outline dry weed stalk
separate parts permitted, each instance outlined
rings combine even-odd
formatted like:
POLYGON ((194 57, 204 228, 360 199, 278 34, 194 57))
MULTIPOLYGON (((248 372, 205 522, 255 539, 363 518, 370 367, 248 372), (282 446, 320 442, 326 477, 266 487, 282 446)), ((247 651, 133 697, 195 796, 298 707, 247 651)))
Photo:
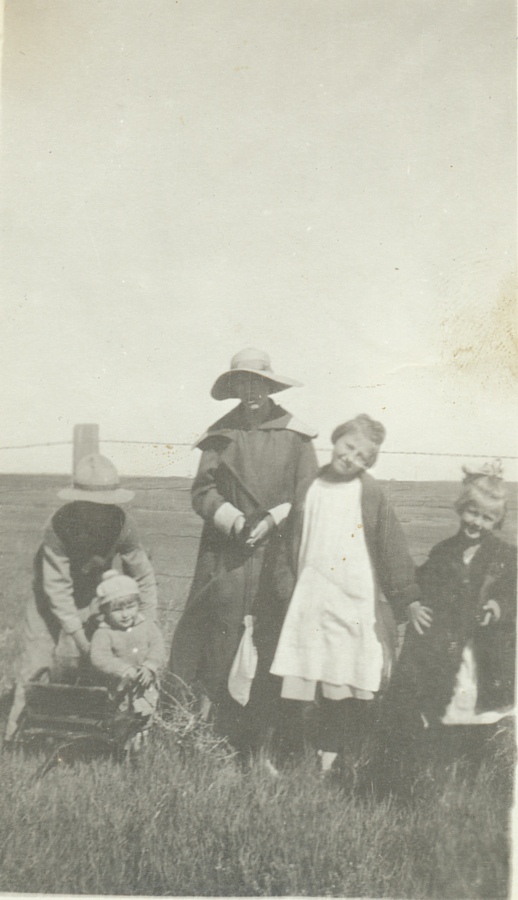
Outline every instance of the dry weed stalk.
POLYGON ((174 741, 183 752, 192 751, 198 752, 217 760, 226 761, 234 757, 236 753, 225 738, 215 734, 212 723, 206 720, 200 709, 200 702, 195 692, 175 675, 167 674, 161 683, 161 699, 158 713, 155 719, 156 726, 173 737, 174 741))

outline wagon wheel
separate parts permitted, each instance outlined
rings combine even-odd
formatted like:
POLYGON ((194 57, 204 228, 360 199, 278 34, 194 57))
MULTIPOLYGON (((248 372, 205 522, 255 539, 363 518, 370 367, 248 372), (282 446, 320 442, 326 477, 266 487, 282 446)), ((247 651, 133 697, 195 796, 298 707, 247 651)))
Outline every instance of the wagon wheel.
POLYGON ((43 764, 38 770, 35 777, 38 780, 44 777, 48 772, 62 761, 61 754, 65 754, 69 748, 88 745, 90 743, 98 743, 104 745, 105 748, 113 750, 115 743, 112 737, 107 736, 100 734, 87 734, 68 738, 56 747, 47 758, 43 764))

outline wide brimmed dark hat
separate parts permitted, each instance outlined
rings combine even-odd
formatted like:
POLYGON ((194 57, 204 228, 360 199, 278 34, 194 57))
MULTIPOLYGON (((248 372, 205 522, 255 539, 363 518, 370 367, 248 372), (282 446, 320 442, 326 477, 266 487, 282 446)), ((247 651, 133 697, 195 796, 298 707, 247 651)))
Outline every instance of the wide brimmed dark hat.
POLYGON ((58 495, 61 499, 69 501, 84 501, 96 503, 117 505, 129 502, 135 496, 134 492, 120 487, 120 482, 118 473, 111 461, 99 454, 89 454, 80 460, 75 471, 73 485, 60 491, 58 495))
POLYGON ((282 391, 291 387, 301 387, 301 383, 293 379, 276 374, 272 370, 270 356, 263 351, 253 348, 247 348, 238 352, 232 357, 229 370, 218 377, 211 390, 211 396, 217 400, 236 398, 235 388, 236 376, 240 373, 249 373, 262 377, 268 385, 268 393, 271 394, 282 391))

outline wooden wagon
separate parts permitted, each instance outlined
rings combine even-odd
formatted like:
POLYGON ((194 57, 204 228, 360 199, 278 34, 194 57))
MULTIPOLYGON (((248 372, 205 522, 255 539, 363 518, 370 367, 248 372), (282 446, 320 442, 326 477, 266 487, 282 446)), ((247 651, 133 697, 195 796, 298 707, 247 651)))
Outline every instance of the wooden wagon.
POLYGON ((108 755, 121 762, 132 750, 142 732, 142 717, 128 710, 120 711, 120 695, 115 695, 105 687, 79 684, 72 685, 51 682, 40 676, 26 686, 26 703, 10 746, 45 750, 47 754, 46 760, 38 771, 37 777, 43 777, 53 766, 80 758, 89 758, 101 754, 108 755))

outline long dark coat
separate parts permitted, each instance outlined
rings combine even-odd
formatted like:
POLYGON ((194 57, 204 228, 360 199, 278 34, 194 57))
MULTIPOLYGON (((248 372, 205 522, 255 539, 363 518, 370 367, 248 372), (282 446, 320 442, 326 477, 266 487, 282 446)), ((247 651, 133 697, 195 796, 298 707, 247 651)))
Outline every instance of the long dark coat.
POLYGON ((476 664, 478 693, 477 712, 494 709, 512 705, 514 698, 515 636, 516 604, 516 550, 491 533, 484 539, 468 566, 463 561, 463 553, 468 545, 461 532, 433 547, 428 559, 418 571, 423 604, 432 610, 433 623, 421 636, 412 627, 408 627, 403 648, 393 680, 389 701, 403 711, 419 710, 432 725, 440 721, 452 697, 464 647, 471 640, 476 664), (490 599, 498 601, 501 612, 501 621, 481 627, 484 614, 482 607, 490 599))
POLYGON ((192 506, 205 522, 193 581, 185 610, 174 635, 170 661, 170 670, 189 685, 198 683, 212 700, 220 700, 227 693, 226 682, 242 633, 244 615, 252 613, 256 618, 254 637, 259 657, 258 674, 268 670, 282 622, 283 609, 279 605, 272 589, 271 575, 280 529, 274 528, 264 543, 252 552, 244 543, 221 532, 214 524, 214 516, 223 503, 229 503, 242 512, 251 526, 280 504, 292 504, 312 480, 317 469, 316 456, 310 439, 316 434, 270 400, 264 421, 253 430, 247 429, 240 405, 212 426, 198 443, 203 452, 192 490, 192 506))

